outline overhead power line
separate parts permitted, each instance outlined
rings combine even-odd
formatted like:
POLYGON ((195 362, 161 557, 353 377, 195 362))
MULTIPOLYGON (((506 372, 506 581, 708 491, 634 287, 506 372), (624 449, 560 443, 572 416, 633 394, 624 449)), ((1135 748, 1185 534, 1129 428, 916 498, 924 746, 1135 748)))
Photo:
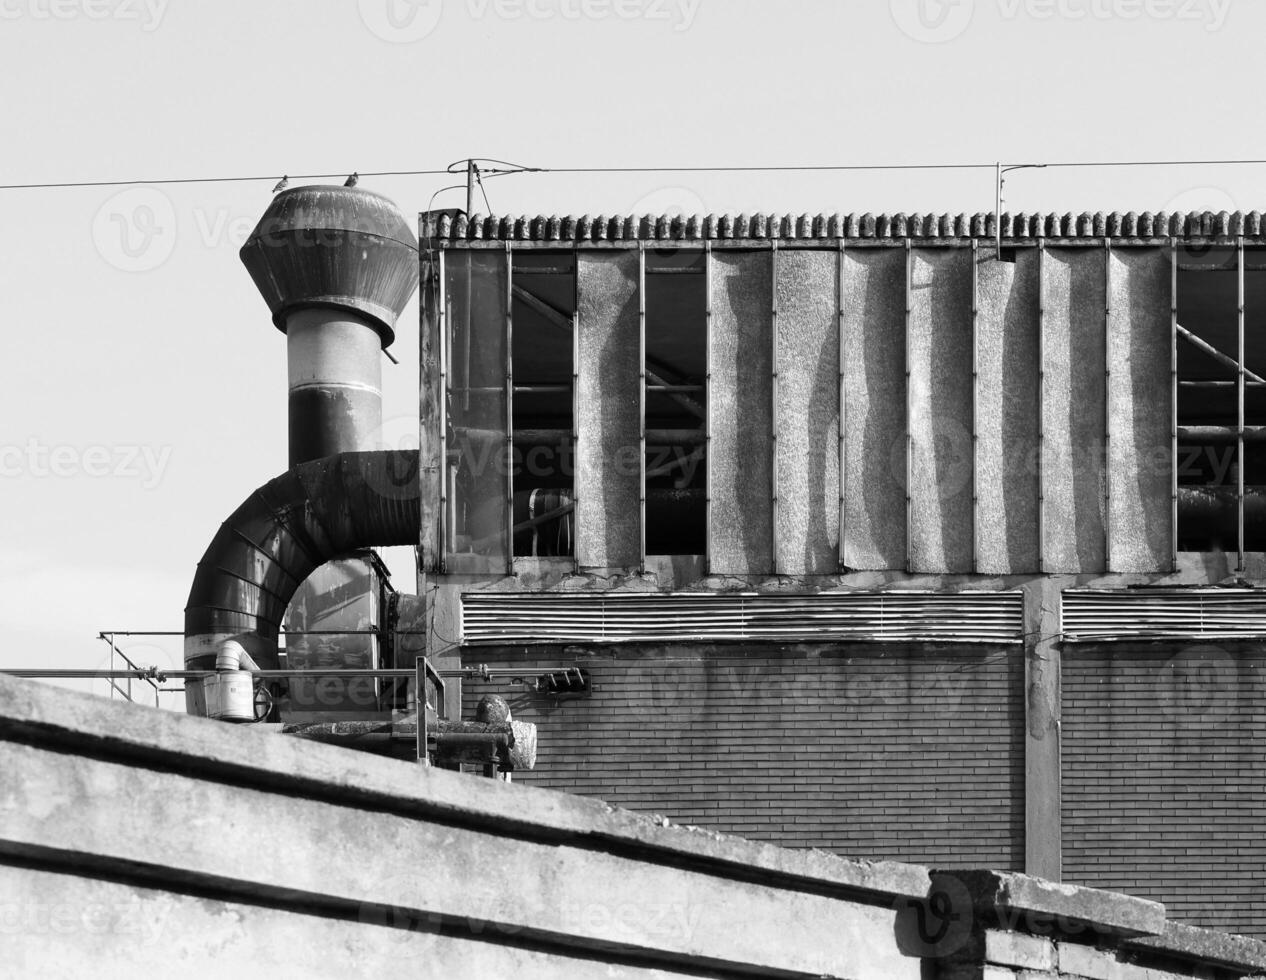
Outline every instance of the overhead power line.
MULTIPOLYGON (((839 164, 751 165, 675 165, 564 167, 535 167, 512 164, 480 168, 483 177, 525 173, 570 174, 703 173, 785 173, 887 171, 995 170, 1000 164, 996 161, 986 162, 839 164)), ((0 184, 0 190, 20 190, 144 185, 177 185, 182 184, 277 181, 281 174, 273 173, 252 175, 117 179, 100 179, 0 184)), ((1094 160, 1017 164, 1003 163, 1002 167, 1077 168, 1266 165, 1266 159, 1187 159, 1183 160, 1094 160)), ((457 172, 451 167, 443 169, 376 171, 358 171, 361 177, 447 176, 457 172)), ((346 172, 289 175, 290 180, 333 179, 346 177, 346 172)), ((505 163, 481 158, 478 162, 505 163)), ((464 168, 467 162, 464 158, 459 164, 464 168)))
MULTIPOLYGON (((145 179, 99 179, 79 181, 0 184, 0 190, 70 188, 139 185, 162 185, 267 181, 277 181, 282 174, 223 176, 145 179)), ((445 170, 417 170, 408 171, 359 172, 358 177, 445 175, 445 170)), ((351 171, 346 172, 314 174, 288 174, 289 180, 332 179, 345 179, 351 171)))

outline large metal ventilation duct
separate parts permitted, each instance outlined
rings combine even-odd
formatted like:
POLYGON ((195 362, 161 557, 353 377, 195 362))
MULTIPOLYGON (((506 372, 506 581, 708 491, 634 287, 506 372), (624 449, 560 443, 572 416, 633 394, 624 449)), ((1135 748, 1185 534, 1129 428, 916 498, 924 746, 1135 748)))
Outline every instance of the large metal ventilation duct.
MULTIPOLYGON (((289 471, 257 490, 224 523, 199 563, 185 613, 185 661, 188 669, 215 669, 218 650, 233 640, 264 670, 278 666, 277 637, 288 603, 306 577, 324 562, 360 548, 417 543, 419 522, 417 453, 376 452, 381 434, 381 353, 394 339, 393 325, 417 286, 417 242, 399 209, 387 198, 356 187, 306 185, 277 194, 241 250, 241 258, 268 305, 274 324, 287 335, 289 390, 289 471)), ((191 713, 207 713, 202 682, 188 683, 187 706, 191 713)))
POLYGON ((375 449, 381 432, 381 352, 394 340, 393 325, 417 286, 417 241, 401 213, 391 200, 369 191, 341 186, 304 186, 278 193, 242 248, 241 258, 269 307, 274 324, 287 335, 289 387, 289 457, 290 465, 338 453, 375 449))
MULTIPOLYGON (((300 464, 254 491, 224 522, 199 562, 185 611, 185 658, 187 670, 215 669, 217 653, 228 640, 240 644, 261 669, 278 667, 278 634, 286 608, 301 583, 313 570, 332 558, 363 547, 416 544, 420 519, 417 451, 380 451, 345 454, 300 464)), ((199 691, 190 683, 190 710, 194 712, 199 691)))

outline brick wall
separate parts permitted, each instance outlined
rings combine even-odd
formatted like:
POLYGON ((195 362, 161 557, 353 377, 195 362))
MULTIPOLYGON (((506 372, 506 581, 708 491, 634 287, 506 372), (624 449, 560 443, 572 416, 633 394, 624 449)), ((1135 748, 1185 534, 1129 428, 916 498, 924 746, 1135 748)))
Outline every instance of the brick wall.
POLYGON ((552 699, 508 683, 465 683, 465 713, 468 717, 481 693, 507 695, 516 717, 541 725, 537 769, 515 780, 600 798, 633 809, 661 813, 673 820, 790 846, 818 847, 866 858, 891 858, 942 866, 1020 869, 1023 861, 1023 664, 1019 648, 968 646, 907 649, 892 645, 775 646, 771 645, 606 647, 578 657, 576 648, 467 648, 465 664, 523 665, 527 678, 533 665, 580 664, 590 669, 594 688, 587 696, 552 699))
POLYGON ((1266 937, 1266 905, 1261 900, 1261 877, 1266 858, 1266 659, 1243 646, 1203 644, 1066 646, 1063 656, 1063 778, 1064 880, 1122 891, 1163 902, 1175 921, 1266 937))

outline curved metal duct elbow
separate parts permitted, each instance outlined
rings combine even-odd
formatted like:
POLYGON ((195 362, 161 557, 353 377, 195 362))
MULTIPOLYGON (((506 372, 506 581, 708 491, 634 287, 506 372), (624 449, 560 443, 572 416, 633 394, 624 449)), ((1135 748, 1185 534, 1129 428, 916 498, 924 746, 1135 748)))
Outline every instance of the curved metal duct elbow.
POLYGON ((185 659, 187 669, 215 669, 217 651, 227 640, 237 641, 262 669, 278 667, 278 637, 285 610, 299 586, 310 573, 330 559, 366 547, 416 544, 421 523, 417 450, 344 453, 300 464, 254 491, 221 526, 198 565, 185 610, 185 659))

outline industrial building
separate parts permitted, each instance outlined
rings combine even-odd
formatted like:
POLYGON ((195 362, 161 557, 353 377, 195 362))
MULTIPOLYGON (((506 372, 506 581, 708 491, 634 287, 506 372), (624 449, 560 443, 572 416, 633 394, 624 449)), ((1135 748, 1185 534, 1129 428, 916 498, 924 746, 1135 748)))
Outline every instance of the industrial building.
MULTIPOLYGON (((1121 891, 1163 903, 1174 921, 1266 936, 1266 904, 1259 892, 1266 714, 1259 644, 1265 632, 1261 436, 1266 417, 1266 232, 1257 214, 900 215, 500 218, 427 211, 415 239, 392 204, 360 188, 297 188, 279 193, 242 254, 289 346, 292 470, 263 487, 225 522, 199 567, 186 612, 187 665, 209 670, 242 653, 262 669, 284 666, 277 641, 290 599, 321 564, 376 545, 418 545, 417 595, 382 598, 366 665, 407 670, 420 653, 447 675, 448 716, 471 718, 481 697, 496 692, 541 733, 536 768, 514 779, 663 815, 674 822, 790 846, 949 868, 984 867, 1121 891), (403 305, 421 284, 420 454, 377 451, 379 361, 403 305)), ((399 717, 409 697, 386 682, 307 718, 399 717)), ((305 716, 293 682, 272 687, 291 723, 305 716)), ((190 711, 207 714, 212 678, 188 683, 190 711)), ((354 663, 329 654, 313 670, 354 663)))

